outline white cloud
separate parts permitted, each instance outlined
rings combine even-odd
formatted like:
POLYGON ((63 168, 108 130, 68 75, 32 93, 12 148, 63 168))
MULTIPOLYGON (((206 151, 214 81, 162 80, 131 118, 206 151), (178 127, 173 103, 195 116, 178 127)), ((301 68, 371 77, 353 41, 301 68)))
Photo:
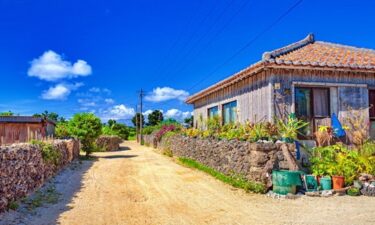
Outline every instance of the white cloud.
POLYGON ((147 110, 144 112, 143 113, 144 116, 146 117, 153 112, 153 110, 149 110, 151 109, 147 110))
POLYGON ((89 89, 89 92, 96 93, 104 93, 109 95, 111 94, 111 90, 107 89, 109 88, 103 88, 93 87, 89 89))
POLYGON ((164 115, 165 118, 171 118, 181 122, 186 118, 191 116, 192 114, 192 112, 186 111, 184 112, 180 110, 176 109, 169 109, 164 115))
POLYGON ((115 101, 111 98, 107 98, 103 101, 105 101, 105 103, 110 104, 114 104, 115 101))
POLYGON ((96 102, 90 99, 78 99, 77 102, 78 100, 78 104, 79 102, 81 106, 86 107, 92 107, 96 106, 96 102))
POLYGON ((145 100, 152 102, 159 102, 166 101, 170 100, 175 99, 182 101, 183 101, 188 97, 189 93, 183 90, 178 90, 168 87, 157 87, 150 93, 145 97, 145 100))
MULTIPOLYGON (((51 50, 50 50, 43 53, 40 57, 35 59, 31 61, 31 65, 28 71, 28 76, 32 77, 36 77, 42 80, 49 81, 56 81, 73 78, 81 76, 89 76, 92 72, 91 66, 85 61, 80 59, 73 63, 64 60, 62 56, 51 50)), ((61 93, 62 89, 63 88, 59 88, 61 93)))
POLYGON ((102 119, 104 120, 113 119, 117 120, 124 119, 128 119, 132 118, 135 114, 135 112, 134 108, 132 108, 128 107, 123 104, 119 104, 119 105, 112 106, 112 107, 106 110, 104 110, 101 116, 102 119))
POLYGON ((51 87, 43 92, 41 97, 46 100, 63 100, 67 98, 73 89, 74 90, 75 90, 83 85, 83 83, 69 84, 60 83, 52 87, 51 87))

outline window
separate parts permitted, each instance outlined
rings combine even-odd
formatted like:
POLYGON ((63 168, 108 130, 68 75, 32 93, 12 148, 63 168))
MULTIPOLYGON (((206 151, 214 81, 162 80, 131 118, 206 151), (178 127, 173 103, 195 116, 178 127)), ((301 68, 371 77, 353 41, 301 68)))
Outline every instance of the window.
POLYGON ((295 89, 295 112, 297 117, 307 122, 310 122, 310 126, 305 129, 302 133, 307 136, 312 136, 314 131, 321 125, 329 125, 329 120, 326 119, 330 117, 329 88, 321 88, 299 87, 295 89))
POLYGON ((373 140, 375 137, 375 90, 369 90, 369 108, 370 126, 370 135, 373 140))
POLYGON ((223 123, 226 124, 232 123, 236 122, 237 118, 237 103, 238 102, 234 101, 223 105, 223 123))
POLYGON ((212 107, 208 109, 208 117, 210 118, 214 118, 212 117, 218 116, 218 106, 214 106, 216 107, 212 107))

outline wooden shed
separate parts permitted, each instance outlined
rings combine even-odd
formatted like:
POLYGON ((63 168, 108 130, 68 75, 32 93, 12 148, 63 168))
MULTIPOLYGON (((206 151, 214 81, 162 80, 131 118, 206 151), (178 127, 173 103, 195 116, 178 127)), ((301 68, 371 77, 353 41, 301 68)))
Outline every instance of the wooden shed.
POLYGON ((37 117, 27 116, 0 116, 0 145, 31 141, 30 140, 34 139, 41 139, 47 137, 53 136, 55 128, 55 122, 50 120, 37 117))
POLYGON ((319 41, 315 41, 314 34, 310 34, 302 40, 281 48, 263 54, 262 60, 227 78, 189 97, 186 102, 194 106, 194 125, 199 127, 200 117, 204 120, 211 116, 219 115, 222 119, 223 124, 227 123, 251 121, 251 122, 266 121, 272 122, 275 116, 281 116, 294 112, 298 117, 310 122, 309 130, 307 135, 311 135, 320 124, 329 125, 331 116, 335 113, 341 121, 347 118, 349 110, 355 110, 361 113, 369 127, 374 131, 375 119, 375 108, 370 106, 375 105, 375 50, 359 48, 319 41))

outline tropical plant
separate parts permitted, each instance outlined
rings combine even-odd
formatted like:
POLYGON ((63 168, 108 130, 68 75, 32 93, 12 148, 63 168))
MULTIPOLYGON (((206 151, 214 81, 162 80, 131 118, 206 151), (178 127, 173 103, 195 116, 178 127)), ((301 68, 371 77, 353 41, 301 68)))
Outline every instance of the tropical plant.
POLYGON ((68 124, 68 130, 70 134, 74 137, 79 139, 81 142, 82 146, 82 150, 86 152, 86 156, 88 156, 94 149, 94 143, 97 138, 102 132, 102 125, 100 119, 93 114, 91 113, 77 113, 79 114, 75 114, 68 124))
POLYGON ((280 135, 283 140, 290 141, 296 140, 298 135, 299 131, 309 125, 309 123, 302 120, 300 120, 290 115, 285 123, 284 120, 276 117, 276 119, 275 117, 277 127, 280 135))

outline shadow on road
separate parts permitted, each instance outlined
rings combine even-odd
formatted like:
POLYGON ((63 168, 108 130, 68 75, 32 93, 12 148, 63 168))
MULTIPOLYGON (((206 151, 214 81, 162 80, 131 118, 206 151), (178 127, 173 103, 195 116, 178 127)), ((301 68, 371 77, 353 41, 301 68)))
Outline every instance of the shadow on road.
POLYGON ((98 158, 112 159, 125 158, 131 158, 139 156, 137 155, 111 155, 107 156, 95 156, 98 158))

